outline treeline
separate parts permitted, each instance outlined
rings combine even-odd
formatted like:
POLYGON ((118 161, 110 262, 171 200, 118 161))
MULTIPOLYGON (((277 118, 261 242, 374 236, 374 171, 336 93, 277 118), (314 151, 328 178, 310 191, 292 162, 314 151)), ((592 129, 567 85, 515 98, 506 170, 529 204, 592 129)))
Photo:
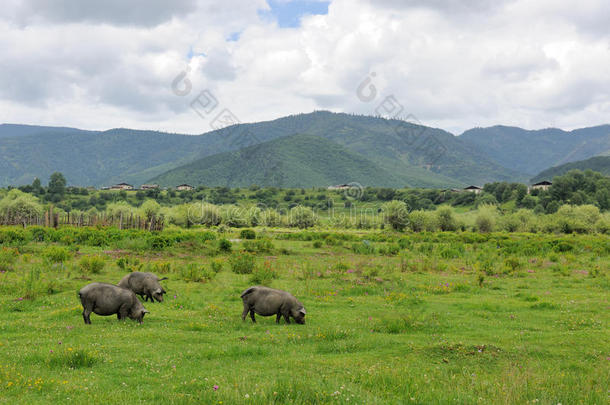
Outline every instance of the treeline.
MULTIPOLYGON (((54 173, 45 187, 37 178, 32 184, 14 189, 0 189, 0 215, 8 210, 23 215, 38 215, 51 203, 58 212, 78 214, 94 214, 103 212, 112 215, 140 215, 144 217, 161 214, 173 219, 174 223, 181 226, 189 226, 199 222, 185 219, 184 211, 193 210, 193 204, 200 206, 207 205, 220 207, 221 217, 230 217, 226 212, 236 211, 235 207, 242 211, 273 212, 280 216, 288 216, 294 207, 303 207, 313 210, 321 217, 352 214, 352 211, 365 211, 364 219, 351 220, 357 225, 372 226, 379 225, 384 222, 370 217, 382 214, 384 204, 391 201, 402 201, 409 211, 432 211, 441 206, 452 206, 461 211, 490 205, 497 206, 502 213, 513 213, 520 209, 527 209, 538 215, 556 213, 562 205, 588 205, 596 207, 601 213, 610 210, 610 178, 597 172, 576 170, 554 178, 552 186, 547 190, 529 190, 524 184, 501 182, 486 184, 481 193, 434 189, 398 189, 369 187, 361 188, 355 186, 347 190, 328 190, 324 188, 293 189, 263 188, 255 185, 245 188, 211 187, 200 186, 190 191, 163 190, 158 189, 127 191, 102 191, 66 186, 66 180, 61 173, 54 173)), ((248 222, 247 220, 226 220, 228 224, 248 222)), ((266 216, 274 217, 274 213, 266 216)))

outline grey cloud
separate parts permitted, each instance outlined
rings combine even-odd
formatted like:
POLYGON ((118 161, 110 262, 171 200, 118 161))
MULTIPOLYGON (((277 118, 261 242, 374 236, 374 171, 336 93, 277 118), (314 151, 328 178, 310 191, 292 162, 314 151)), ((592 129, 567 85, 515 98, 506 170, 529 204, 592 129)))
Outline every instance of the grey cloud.
POLYGON ((96 2, 80 0, 48 0, 44 1, 32 0, 23 0, 12 6, 5 7, 5 11, 0 13, 19 25, 28 25, 41 21, 52 23, 77 23, 82 22, 114 25, 155 26, 170 20, 174 17, 184 15, 195 10, 197 5, 197 0, 132 0, 128 1, 122 0, 105 0, 101 2, 96 2))

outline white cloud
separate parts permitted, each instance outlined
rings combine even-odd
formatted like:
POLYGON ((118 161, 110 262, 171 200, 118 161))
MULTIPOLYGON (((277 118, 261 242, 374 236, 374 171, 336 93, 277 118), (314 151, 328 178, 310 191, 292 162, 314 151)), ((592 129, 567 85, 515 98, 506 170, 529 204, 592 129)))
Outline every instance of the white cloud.
POLYGON ((317 109, 373 114, 384 96, 392 95, 423 123, 458 132, 473 126, 508 124, 535 128, 553 126, 569 128, 606 123, 610 106, 610 30, 607 26, 610 7, 605 0, 559 1, 464 1, 333 0, 328 15, 305 16, 299 28, 281 29, 276 23, 259 19, 258 9, 269 8, 264 0, 146 2, 145 10, 113 0, 100 10, 72 0, 45 3, 10 0, 0 13, 0 46, 4 52, 0 68, 0 121, 102 128, 121 126, 198 133, 208 131, 211 114, 203 119, 191 109, 191 102, 203 89, 209 89, 219 101, 218 110, 228 108, 242 121, 257 121, 317 109), (372 71, 376 74, 372 82, 377 90, 377 98, 369 103, 359 100, 355 90, 372 71), (187 96, 177 96, 171 89, 172 80, 188 67, 192 90, 187 96), (235 32, 241 33, 237 41, 226 40, 235 32))

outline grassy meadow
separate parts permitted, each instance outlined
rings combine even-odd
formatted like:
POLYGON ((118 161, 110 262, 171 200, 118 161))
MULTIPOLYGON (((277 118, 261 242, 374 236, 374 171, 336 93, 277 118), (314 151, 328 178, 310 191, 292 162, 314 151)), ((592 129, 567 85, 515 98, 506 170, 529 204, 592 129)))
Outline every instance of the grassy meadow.
POLYGON ((610 240, 604 235, 562 235, 517 233, 425 232, 416 234, 374 230, 315 231, 257 228, 252 232, 228 228, 214 230, 167 230, 160 234, 112 229, 52 229, 34 228, 0 228, 0 403, 155 403, 198 404, 274 403, 461 404, 608 404, 610 373, 610 282, 610 240), (170 278, 162 283, 168 292, 164 303, 144 304, 149 311, 142 324, 91 314, 92 325, 84 325, 77 290, 92 281, 117 283, 128 271, 150 271, 170 278), (275 317, 257 317, 257 323, 242 322, 240 292, 257 283, 290 291, 307 307, 306 325, 275 323, 275 317))

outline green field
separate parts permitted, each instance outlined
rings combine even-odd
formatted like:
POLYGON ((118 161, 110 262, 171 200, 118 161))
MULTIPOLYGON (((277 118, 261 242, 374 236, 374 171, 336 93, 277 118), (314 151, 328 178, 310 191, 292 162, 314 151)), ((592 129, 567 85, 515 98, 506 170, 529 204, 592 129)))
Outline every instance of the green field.
POLYGON ((137 403, 142 402, 216 404, 256 403, 429 404, 433 403, 553 404, 601 404, 609 401, 610 362, 609 301, 610 240, 605 235, 573 235, 448 232, 408 234, 387 231, 303 231, 256 228, 256 240, 241 240, 240 230, 221 228, 217 230, 167 230, 157 235, 134 231, 84 229, 0 228, 0 403, 137 403), (77 290, 92 281, 117 282, 130 270, 151 271, 170 278, 162 283, 168 291, 165 302, 145 305, 150 312, 141 324, 91 314, 92 325, 84 325, 77 290), (242 322, 240 292, 258 282, 290 291, 307 307, 307 325, 275 325, 275 317, 257 317, 257 323, 242 322))

